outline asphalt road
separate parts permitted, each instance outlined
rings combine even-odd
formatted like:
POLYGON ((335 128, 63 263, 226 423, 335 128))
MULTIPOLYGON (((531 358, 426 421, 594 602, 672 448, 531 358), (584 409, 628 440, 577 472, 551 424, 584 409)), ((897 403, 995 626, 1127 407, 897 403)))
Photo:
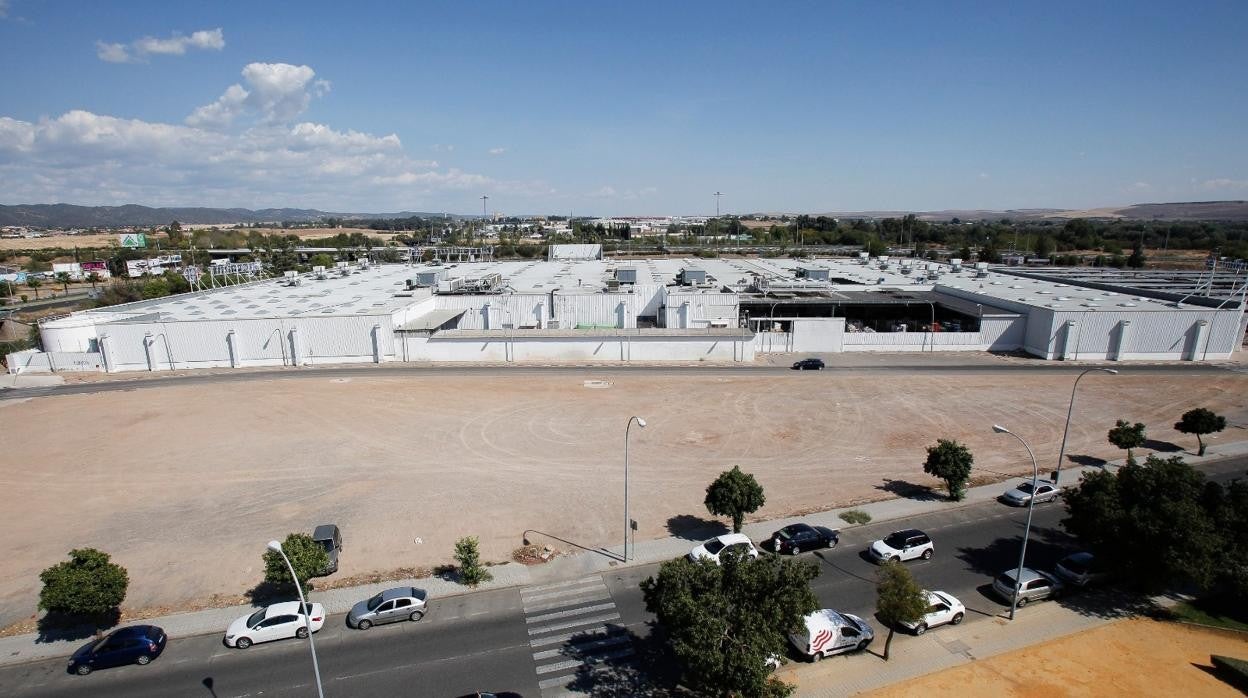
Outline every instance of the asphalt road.
MULTIPOLYGON (((424 620, 358 631, 347 629, 342 616, 331 616, 316 638, 326 696, 457 696, 480 690, 518 692, 526 696, 541 696, 520 590, 509 589, 431 601, 431 610, 424 620)), ((968 624, 1005 618, 1009 607, 986 592, 993 575, 1016 565, 1026 511, 993 502, 846 529, 836 549, 805 553, 822 571, 811 585, 822 605, 861 616, 876 629, 879 643, 885 631, 874 618, 876 566, 864 556, 870 542, 900 528, 918 527, 930 534, 937 548, 932 560, 906 563, 922 586, 951 593, 968 607, 968 624)), ((131 666, 97 671, 86 678, 67 674, 65 660, 50 660, 0 668, 0 696, 198 696, 217 697, 314 695, 307 644, 290 639, 237 651, 223 646, 220 634, 171 639, 163 656, 147 667, 131 666)), ((630 633, 637 653, 587 667, 585 678, 594 681, 596 695, 631 695, 639 666, 649 674, 671 675, 671 664, 651 638, 652 618, 645 610, 638 584, 659 568, 656 563, 607 573, 602 576, 620 618, 613 623, 630 633)), ((1076 543, 1059 528, 1064 508, 1059 503, 1036 506, 1027 565, 1047 570, 1076 543)), ((1089 613, 1114 613, 1115 596, 1099 594, 1093 597, 1073 595, 1051 603, 1075 604, 1089 613)), ((1219 482, 1246 473, 1248 456, 1206 465, 1206 473, 1219 482)))
MULTIPOLYGON (((643 365, 565 366, 459 366, 408 364, 367 365, 318 368, 282 368, 278 369, 205 371, 184 375, 145 374, 144 378, 93 382, 46 387, 0 390, 0 399, 20 399, 60 395, 73 395, 179 386, 218 384, 235 382, 348 377, 355 375, 366 377, 406 377, 430 375, 473 376, 497 376, 501 377, 563 374, 595 379, 609 378, 613 374, 638 373, 697 376, 788 374, 793 372, 788 365, 745 364, 721 367, 643 365)), ((1038 361, 1033 364, 1011 364, 982 361, 954 363, 943 360, 933 363, 909 362, 857 364, 848 366, 829 365, 827 370, 804 373, 814 379, 831 377, 839 374, 887 371, 925 373, 980 373, 1008 371, 1014 373, 1060 375, 1073 375, 1085 370, 1088 366, 1038 361)), ((1225 367, 1202 364, 1151 364, 1125 367, 1121 370, 1137 373, 1176 375, 1215 375, 1235 372, 1225 367)))

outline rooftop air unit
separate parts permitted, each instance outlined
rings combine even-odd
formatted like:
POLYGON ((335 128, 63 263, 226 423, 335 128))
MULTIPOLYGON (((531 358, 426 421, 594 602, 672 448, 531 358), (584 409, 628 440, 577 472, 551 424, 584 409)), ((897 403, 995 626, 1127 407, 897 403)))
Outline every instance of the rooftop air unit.
POLYGON ((620 289, 620 280, 616 278, 606 280, 606 290, 609 292, 618 292, 620 289))
POLYGON ((858 252, 858 260, 861 265, 868 265, 870 257, 869 252, 858 252))
POLYGON ((983 278, 988 276, 988 262, 977 262, 975 266, 976 278, 983 278))
POLYGON ((889 256, 885 255, 880 255, 878 258, 880 269, 887 269, 889 262, 889 256))
POLYGON ((440 281, 448 275, 446 269, 438 269, 436 270, 424 270, 417 272, 415 276, 407 279, 407 286, 409 290, 420 287, 436 287, 440 281))
POLYGON ((451 294, 458 293, 464 288, 464 280, 461 278, 442 279, 437 282, 437 292, 440 294, 451 294))
POLYGON ((802 267, 797 269, 797 277, 806 279, 810 281, 817 281, 826 282, 830 280, 830 270, 826 268, 816 267, 802 267))
POLYGON ((680 273, 680 283, 683 285, 698 285, 706 283, 706 271, 702 269, 692 268, 683 268, 680 273))
POLYGON ((953 272, 956 273, 961 271, 962 265, 963 260, 959 258, 950 258, 950 264, 953 272))
POLYGON ((912 270, 913 260, 908 259, 900 261, 900 270, 902 274, 910 274, 912 270))
POLYGON ((313 266, 312 270, 315 276, 319 280, 324 280, 328 278, 325 266, 313 266))
POLYGON ((615 281, 619 284, 635 284, 637 281, 637 269, 634 267, 622 267, 615 270, 615 281))

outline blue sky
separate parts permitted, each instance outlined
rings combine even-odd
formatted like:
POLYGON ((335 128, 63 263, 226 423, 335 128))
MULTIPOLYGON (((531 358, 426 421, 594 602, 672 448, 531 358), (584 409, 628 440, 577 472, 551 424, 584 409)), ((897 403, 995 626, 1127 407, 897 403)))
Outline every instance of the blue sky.
POLYGON ((620 3, 548 2, 450 3, 209 3, 0 1, 0 203, 45 203, 311 207, 339 211, 480 211, 480 195, 502 213, 691 214, 713 212, 718 189, 725 212, 1047 207, 1076 208, 1143 202, 1248 198, 1248 59, 1241 48, 1248 2, 1000 2, 620 3))

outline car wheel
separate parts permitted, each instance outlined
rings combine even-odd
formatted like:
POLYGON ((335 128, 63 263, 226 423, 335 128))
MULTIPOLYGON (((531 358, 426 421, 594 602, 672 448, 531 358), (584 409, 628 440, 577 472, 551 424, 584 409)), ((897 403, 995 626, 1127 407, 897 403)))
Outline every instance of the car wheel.
POLYGON ((956 625, 960 624, 964 619, 964 613, 959 612, 951 619, 951 624, 956 625))
POLYGON ((899 563, 902 561, 901 560, 900 556, 893 556, 887 561, 892 562, 899 563))
POLYGON ((305 627, 299 627, 295 633, 295 637, 299 639, 306 639, 308 636, 308 629, 305 627))
POLYGON ((928 629, 927 623, 921 623, 915 627, 914 632, 915 636, 924 634, 928 629))
POLYGON ((247 649, 252 645, 252 641, 248 638, 244 637, 241 637, 236 640, 235 646, 239 649, 247 649))
POLYGON ((822 660, 824 656, 823 652, 815 652, 811 657, 811 662, 816 663, 822 660))
POLYGON ((1017 601, 1016 606, 1019 608, 1026 606, 1028 602, 1028 597, 1020 597, 1017 601))
POLYGON ((922 556, 921 556, 923 560, 930 560, 933 555, 933 550, 929 548, 923 552, 922 556))
POLYGON ((366 630, 372 627, 373 624, 368 620, 361 620, 356 625, 357 629, 362 630, 366 630))
POLYGON ((826 547, 829 549, 835 548, 839 541, 836 539, 832 539, 827 542, 826 547))
POLYGON ((79 664, 75 670, 76 674, 83 676, 87 675, 91 673, 92 669, 89 665, 85 664, 79 664))
POLYGON ((424 617, 424 612, 419 610, 411 613, 409 619, 414 622, 420 621, 424 617))
POLYGON ((139 665, 148 665, 151 661, 151 657, 147 655, 140 655, 135 659, 135 663, 139 665))
POLYGON ((862 640, 856 647, 856 651, 863 651, 869 646, 870 642, 869 640, 862 640))

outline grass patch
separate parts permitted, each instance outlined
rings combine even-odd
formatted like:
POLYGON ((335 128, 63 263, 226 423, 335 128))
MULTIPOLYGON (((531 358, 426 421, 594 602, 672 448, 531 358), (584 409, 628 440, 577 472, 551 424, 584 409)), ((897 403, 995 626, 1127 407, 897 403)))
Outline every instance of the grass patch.
POLYGON ((1199 599, 1189 602, 1182 602, 1170 609, 1171 616, 1176 620, 1240 631, 1248 632, 1248 610, 1228 602, 1216 599, 1199 599))
POLYGON ((865 524, 870 522, 873 518, 867 512, 857 509, 852 509, 839 514, 839 518, 850 524, 865 524))

